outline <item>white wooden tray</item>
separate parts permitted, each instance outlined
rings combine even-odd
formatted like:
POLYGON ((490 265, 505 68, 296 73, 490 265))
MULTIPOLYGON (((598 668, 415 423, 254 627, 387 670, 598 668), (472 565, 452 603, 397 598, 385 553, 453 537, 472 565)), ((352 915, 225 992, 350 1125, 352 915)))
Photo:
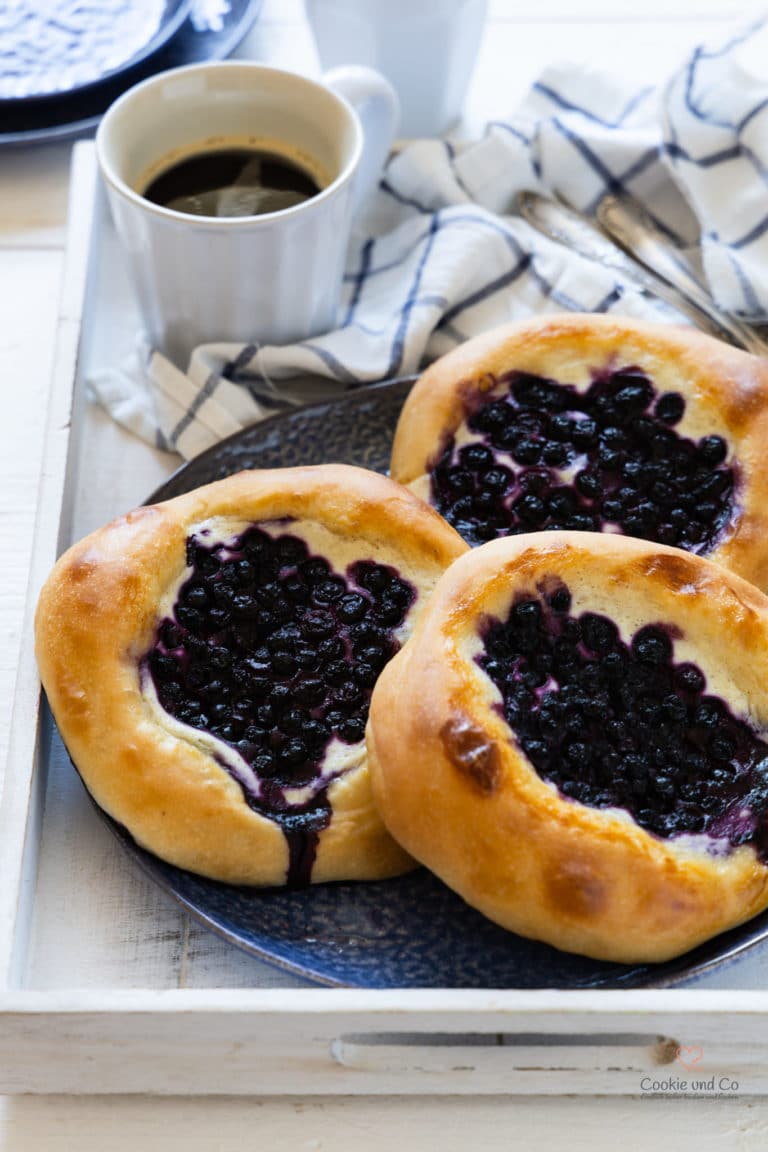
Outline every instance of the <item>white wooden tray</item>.
POLYGON ((765 949, 699 980, 696 988, 653 991, 331 990, 314 988, 235 950, 197 926, 142 878, 95 815, 68 763, 50 750, 50 721, 41 699, 32 646, 33 605, 56 555, 70 540, 143 499, 176 463, 121 432, 105 415, 85 402, 83 379, 96 363, 113 358, 131 325, 132 300, 114 237, 96 189, 93 147, 81 144, 75 151, 67 259, 39 494, 38 517, 0 823, 0 1092, 212 1094, 438 1094, 686 1092, 722 1096, 763 1092, 768 1082, 768 956, 765 949))

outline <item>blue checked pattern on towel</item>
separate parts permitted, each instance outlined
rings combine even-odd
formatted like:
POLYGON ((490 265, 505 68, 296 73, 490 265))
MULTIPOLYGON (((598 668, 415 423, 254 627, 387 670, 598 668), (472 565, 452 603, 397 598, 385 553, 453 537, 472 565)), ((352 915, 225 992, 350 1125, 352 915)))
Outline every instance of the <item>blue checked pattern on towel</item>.
POLYGON ((504 322, 552 310, 611 312, 679 321, 674 311, 620 280, 616 273, 543 239, 514 214, 515 195, 525 188, 558 194, 579 209, 590 213, 605 193, 628 192, 643 203, 659 225, 698 263, 719 306, 754 319, 768 315, 768 23, 735 32, 715 46, 698 47, 666 85, 627 92, 614 78, 564 67, 547 70, 514 116, 489 123, 482 139, 457 149, 445 141, 419 142, 406 148, 392 160, 351 241, 337 329, 288 347, 209 345, 196 349, 185 374, 155 352, 145 359, 145 378, 138 368, 92 380, 93 389, 115 418, 154 443, 190 458, 225 436, 282 408, 411 372, 469 337, 504 322))

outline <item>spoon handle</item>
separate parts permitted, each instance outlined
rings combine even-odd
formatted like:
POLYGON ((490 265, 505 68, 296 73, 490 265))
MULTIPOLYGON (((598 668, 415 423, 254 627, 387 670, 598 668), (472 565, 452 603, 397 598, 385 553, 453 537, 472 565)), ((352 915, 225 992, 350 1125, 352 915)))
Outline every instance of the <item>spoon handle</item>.
POLYGON ((596 213, 599 224, 619 246, 636 260, 683 295, 723 331, 730 342, 760 356, 768 356, 768 343, 751 328, 736 318, 720 311, 698 282, 675 256, 673 247, 641 207, 629 199, 608 195, 601 200, 596 213))
POLYGON ((626 253, 591 220, 564 204, 534 192, 524 191, 517 197, 517 208, 523 218, 538 231, 552 240, 585 257, 615 270, 641 290, 663 300, 688 317, 694 325, 710 334, 733 343, 734 335, 707 311, 700 308, 677 289, 626 253))

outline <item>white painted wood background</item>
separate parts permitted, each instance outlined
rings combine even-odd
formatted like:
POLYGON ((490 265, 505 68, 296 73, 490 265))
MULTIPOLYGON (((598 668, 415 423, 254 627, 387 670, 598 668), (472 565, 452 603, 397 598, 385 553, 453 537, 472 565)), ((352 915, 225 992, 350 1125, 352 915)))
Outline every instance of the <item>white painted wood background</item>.
MULTIPOLYGON (((691 1100, 373 1099, 302 1101, 298 1082, 296 1100, 41 1097, 0 1101, 0 1148, 13 1150, 150 1148, 230 1150, 243 1147, 322 1149, 421 1147, 504 1149, 531 1147, 535 1136, 555 1148, 652 1148, 661 1138, 681 1149, 765 1147, 768 1107, 759 1101, 691 1100)), ((94 817, 70 772, 53 770, 43 844, 38 907, 27 983, 33 988, 237 988, 300 983, 234 951, 192 925, 132 870, 94 817)), ((41 460, 43 398, 49 385, 62 267, 70 147, 56 146, 0 154, 0 386, 5 406, 0 428, 0 522, 9 545, 0 590, 0 765, 4 764, 41 460)), ((466 111, 463 133, 471 137, 488 117, 511 109, 544 64, 558 57, 660 77, 675 65, 686 46, 730 18, 752 15, 762 7, 754 2, 663 0, 585 0, 576 8, 572 0, 491 0, 488 25, 466 111)), ((99 410, 90 409, 85 422, 75 520, 76 535, 142 500, 175 463, 120 432, 99 410)), ((262 19, 238 54, 317 73, 317 64, 299 0, 267 0, 262 19)), ((115 353, 123 328, 117 321, 132 301, 106 234, 100 249, 102 280, 93 299, 110 302, 91 343, 90 356, 96 365, 115 353)), ((768 988, 768 958, 757 955, 731 968, 718 986, 768 988)))

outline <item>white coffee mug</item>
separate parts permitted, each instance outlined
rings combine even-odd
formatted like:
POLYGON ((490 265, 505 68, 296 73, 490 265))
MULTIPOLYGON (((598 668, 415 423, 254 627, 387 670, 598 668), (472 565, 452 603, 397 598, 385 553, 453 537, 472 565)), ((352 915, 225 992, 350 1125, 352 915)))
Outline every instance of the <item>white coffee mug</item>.
POLYGON ((486 14, 487 0, 305 0, 305 9, 315 40, 321 64, 325 68, 349 64, 368 65, 380 71, 395 86, 401 107, 400 133, 407 137, 428 137, 443 134, 460 116, 481 40, 486 14))
POLYGON ((114 103, 101 121, 96 138, 97 154, 117 231, 128 253, 146 331, 151 343, 183 367, 196 344, 222 341, 282 344, 310 337, 333 327, 337 312, 353 213, 377 182, 397 127, 397 98, 386 80, 368 68, 341 68, 317 82, 297 74, 249 62, 220 62, 195 65, 160 74, 132 88, 114 103), (214 217, 189 215, 152 202, 142 195, 156 176, 188 157, 205 151, 240 147, 272 151, 300 164, 320 187, 319 193, 293 207, 256 216, 214 217))

